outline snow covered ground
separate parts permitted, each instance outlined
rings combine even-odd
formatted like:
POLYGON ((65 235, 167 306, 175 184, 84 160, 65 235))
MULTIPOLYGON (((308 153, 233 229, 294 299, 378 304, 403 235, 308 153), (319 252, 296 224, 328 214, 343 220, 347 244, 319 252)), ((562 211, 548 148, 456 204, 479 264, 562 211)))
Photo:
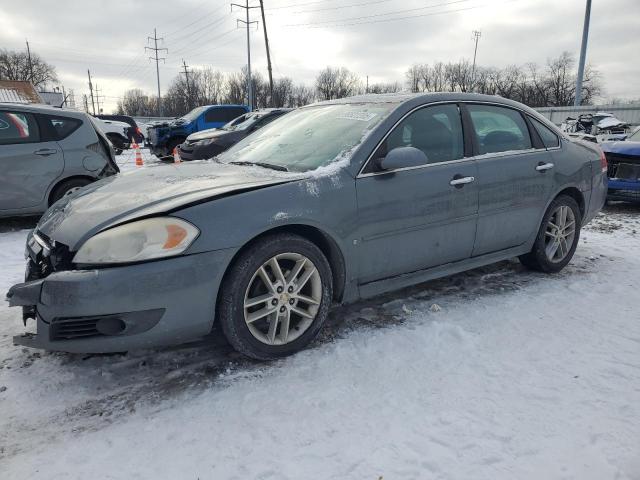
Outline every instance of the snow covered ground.
MULTIPOLYGON (((421 285, 354 305, 334 309, 326 330, 311 349, 281 361, 261 365, 241 358, 215 332, 209 340, 188 348, 138 352, 126 355, 76 355, 40 352, 12 346, 11 336, 23 333, 19 310, 0 305, 0 478, 12 479, 381 479, 640 479, 640 207, 611 207, 585 229, 573 263, 559 275, 549 276, 526 271, 514 260, 421 285)), ((0 221, 0 293, 22 278, 24 240, 31 221, 0 221)))

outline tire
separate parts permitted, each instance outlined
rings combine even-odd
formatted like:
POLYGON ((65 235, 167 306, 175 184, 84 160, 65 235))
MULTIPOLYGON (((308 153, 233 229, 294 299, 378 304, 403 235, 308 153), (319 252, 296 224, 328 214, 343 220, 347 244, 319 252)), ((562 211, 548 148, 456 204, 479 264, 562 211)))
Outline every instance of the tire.
POLYGON ((77 178, 64 181, 55 187, 51 194, 50 199, 49 206, 50 206, 63 197, 74 192, 78 189, 92 183, 90 180, 81 178, 77 178))
POLYGON ((168 156, 172 156, 173 154, 173 150, 185 141, 185 138, 183 138, 177 137, 179 138, 174 138, 170 139, 167 143, 168 156))
POLYGON ((573 256, 579 240, 582 219, 578 204, 571 196, 561 195, 552 201, 543 218, 531 252, 519 257, 520 262, 529 269, 547 273, 559 272, 569 263, 573 256), (560 232, 554 228, 561 225, 562 213, 561 209, 565 209, 565 226, 562 230, 565 234, 553 237, 560 232), (556 240, 571 232, 570 221, 573 221, 573 234, 561 241, 556 240), (557 243, 557 250, 552 249, 557 243), (561 215, 559 220, 556 215, 561 215), (550 251, 555 253, 550 256, 550 251), (550 243, 555 244, 550 247, 550 243))
POLYGON ((276 234, 258 240, 242 252, 225 276, 220 292, 217 313, 225 337, 238 352, 257 360, 272 360, 290 355, 304 348, 316 338, 328 315, 333 295, 332 275, 330 266, 325 256, 316 245, 302 237, 291 234, 276 234), (271 265, 274 259, 283 274, 280 281, 271 265), (270 297, 266 300, 247 306, 260 297, 270 297), (261 268, 271 283, 270 288, 260 272, 261 268), (302 297, 318 303, 306 302, 302 297), (297 313, 302 311, 307 317, 297 313))

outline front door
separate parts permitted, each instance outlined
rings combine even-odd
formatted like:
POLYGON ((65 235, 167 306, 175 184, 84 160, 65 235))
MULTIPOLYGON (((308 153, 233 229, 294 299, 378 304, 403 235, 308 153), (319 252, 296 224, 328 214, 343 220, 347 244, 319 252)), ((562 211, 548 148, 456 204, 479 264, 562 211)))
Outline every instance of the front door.
POLYGON ((42 203, 52 181, 60 175, 64 168, 64 159, 60 146, 54 141, 41 141, 41 133, 34 115, 30 113, 24 112, 1 110, 0 115, 0 186, 0 210, 15 210, 37 206, 42 203))
POLYGON ((476 158, 478 171, 477 184, 479 191, 479 202, 478 225, 473 257, 522 245, 534 236, 539 227, 539 223, 553 187, 553 160, 544 147, 536 148, 523 115, 517 110, 506 107, 486 104, 466 104, 475 138, 476 158))
POLYGON ((459 108, 455 103, 420 108, 406 116, 390 133, 380 145, 356 181, 360 233, 359 280, 362 284, 469 258, 473 249, 478 207, 478 190, 475 181, 477 174, 475 160, 465 157, 462 126, 459 108), (426 154, 428 162, 423 165, 394 171, 380 171, 376 162, 393 149, 407 146, 418 148, 426 154))

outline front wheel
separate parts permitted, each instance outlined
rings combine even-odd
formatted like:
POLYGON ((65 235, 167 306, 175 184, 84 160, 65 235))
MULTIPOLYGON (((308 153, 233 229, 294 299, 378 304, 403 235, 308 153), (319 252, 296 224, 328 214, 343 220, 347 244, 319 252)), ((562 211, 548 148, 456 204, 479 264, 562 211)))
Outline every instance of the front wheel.
POLYGON ((315 244, 299 236, 290 234, 278 234, 259 240, 239 256, 231 268, 222 285, 218 308, 218 315, 224 334, 233 347, 241 353, 258 360, 269 360, 289 355, 302 349, 316 337, 327 317, 332 298, 332 277, 329 264, 325 256, 315 244))
POLYGON ((519 257, 522 264, 534 270, 550 273, 558 272, 566 266, 573 256, 579 240, 581 224, 581 216, 579 206, 571 196, 561 195, 552 202, 546 212, 531 252, 519 257))

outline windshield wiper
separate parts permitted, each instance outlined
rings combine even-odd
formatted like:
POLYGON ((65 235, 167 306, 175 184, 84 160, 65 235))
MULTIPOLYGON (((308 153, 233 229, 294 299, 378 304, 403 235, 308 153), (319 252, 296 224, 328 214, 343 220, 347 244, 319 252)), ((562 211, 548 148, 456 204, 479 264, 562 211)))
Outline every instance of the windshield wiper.
POLYGON ((264 162, 259 162, 239 161, 233 161, 229 164, 242 165, 259 166, 265 168, 267 168, 279 171, 283 171, 288 172, 288 169, 282 165, 272 164, 264 162))

